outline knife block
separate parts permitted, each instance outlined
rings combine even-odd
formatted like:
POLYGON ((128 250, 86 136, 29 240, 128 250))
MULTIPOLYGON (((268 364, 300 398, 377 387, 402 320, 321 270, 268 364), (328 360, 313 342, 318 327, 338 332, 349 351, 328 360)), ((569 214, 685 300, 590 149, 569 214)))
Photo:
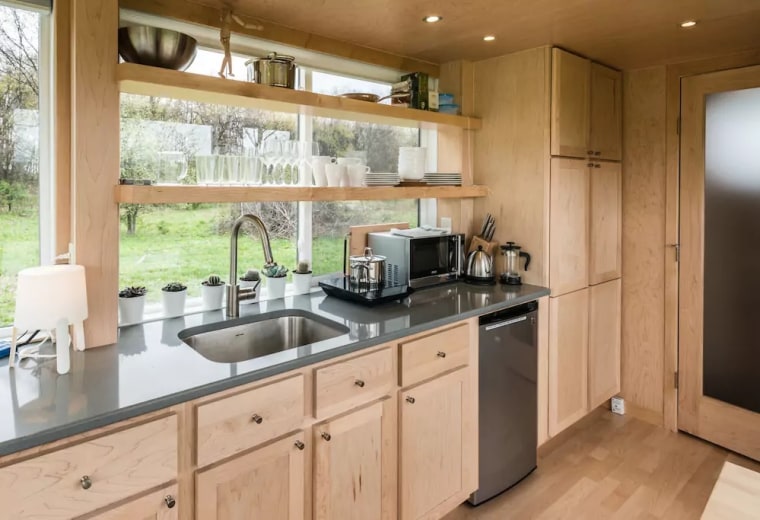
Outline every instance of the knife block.
POLYGON ((483 249, 485 251, 494 258, 499 246, 499 242, 495 241, 488 242, 479 236, 474 236, 471 241, 468 253, 472 252, 477 250, 480 245, 483 249))

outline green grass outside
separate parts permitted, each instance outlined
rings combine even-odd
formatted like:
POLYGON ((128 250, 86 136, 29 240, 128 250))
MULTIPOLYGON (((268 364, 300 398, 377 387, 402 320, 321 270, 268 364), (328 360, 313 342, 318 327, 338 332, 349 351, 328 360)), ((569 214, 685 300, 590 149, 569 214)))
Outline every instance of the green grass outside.
POLYGON ((0 212, 0 326, 12 324, 15 305, 16 273, 24 268, 37 265, 39 261, 39 220, 33 213, 29 216, 22 216, 0 212))

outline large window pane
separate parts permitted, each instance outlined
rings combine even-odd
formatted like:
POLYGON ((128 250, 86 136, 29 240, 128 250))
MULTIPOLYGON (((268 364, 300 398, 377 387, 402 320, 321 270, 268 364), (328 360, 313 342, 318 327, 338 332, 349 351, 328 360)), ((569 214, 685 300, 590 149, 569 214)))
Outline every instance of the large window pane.
POLYGON ((12 324, 15 301, 16 274, 20 269, 39 264, 40 256, 39 176, 40 172, 39 149, 39 62, 40 14, 0 5, 0 327, 12 324))

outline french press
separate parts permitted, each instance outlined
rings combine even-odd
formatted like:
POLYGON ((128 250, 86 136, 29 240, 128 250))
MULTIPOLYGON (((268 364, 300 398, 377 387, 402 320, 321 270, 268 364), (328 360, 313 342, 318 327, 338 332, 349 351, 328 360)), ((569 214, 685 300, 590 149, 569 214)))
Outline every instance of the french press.
POLYGON ((521 247, 512 242, 508 242, 500 247, 503 258, 503 270, 500 276, 500 283, 510 285, 522 285, 520 273, 520 268, 519 261, 522 256, 526 259, 524 269, 527 272, 532 257, 529 253, 521 251, 521 247))

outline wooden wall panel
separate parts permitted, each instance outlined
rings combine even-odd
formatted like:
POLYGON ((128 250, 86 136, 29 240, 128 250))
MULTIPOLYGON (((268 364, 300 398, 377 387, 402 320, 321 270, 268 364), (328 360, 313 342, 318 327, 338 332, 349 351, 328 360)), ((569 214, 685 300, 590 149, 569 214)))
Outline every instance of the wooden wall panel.
POLYGON ((665 145, 666 133, 665 100, 666 72, 664 66, 628 72, 624 75, 623 215, 622 378, 622 395, 635 406, 654 412, 661 417, 663 408, 664 358, 664 290, 665 241, 666 161, 665 145))
POLYGON ((55 44, 54 57, 54 103, 55 107, 54 138, 55 161, 54 165, 55 183, 55 255, 68 252, 68 245, 71 240, 71 196, 71 64, 71 6, 68 1, 54 2, 53 17, 55 44))
POLYGON ((493 239, 501 242, 514 241, 532 255, 531 267, 522 279, 527 283, 548 285, 549 160, 551 50, 546 46, 475 63, 475 105, 473 114, 483 118, 483 128, 474 133, 475 183, 489 185, 490 194, 474 204, 474 226, 478 226, 487 212, 496 217, 496 232, 493 239))
POLYGON ((113 343, 117 336, 117 314, 119 229, 118 206, 113 199, 113 188, 119 181, 119 93, 116 80, 118 13, 118 0, 72 0, 73 67, 72 72, 72 112, 73 116, 71 141, 73 208, 73 235, 76 248, 76 262, 86 269, 89 317, 84 324, 87 348, 113 343))

